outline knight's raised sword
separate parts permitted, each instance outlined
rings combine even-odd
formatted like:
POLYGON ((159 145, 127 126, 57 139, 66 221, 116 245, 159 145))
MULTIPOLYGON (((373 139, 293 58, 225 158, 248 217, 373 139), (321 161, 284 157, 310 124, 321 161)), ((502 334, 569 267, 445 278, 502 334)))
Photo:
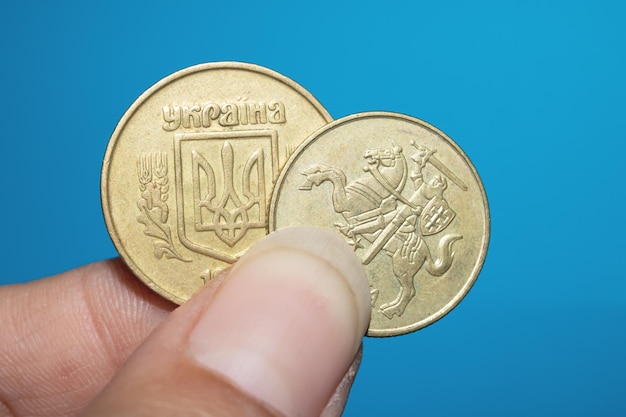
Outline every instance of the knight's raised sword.
POLYGON ((433 164, 432 165, 464 191, 467 191, 468 189, 467 185, 455 174, 446 166, 439 160, 432 154, 426 162, 433 164))

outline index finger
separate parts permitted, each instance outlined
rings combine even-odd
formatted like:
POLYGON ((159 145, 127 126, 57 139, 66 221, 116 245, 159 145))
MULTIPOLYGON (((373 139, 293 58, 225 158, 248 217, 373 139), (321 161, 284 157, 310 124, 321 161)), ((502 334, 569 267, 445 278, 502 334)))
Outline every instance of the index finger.
POLYGON ((0 391, 0 410, 7 409, 15 415, 70 415, 79 411, 98 394, 130 354, 166 317, 175 305, 161 298, 142 284, 118 258, 96 263, 34 282, 0 287, 0 391))

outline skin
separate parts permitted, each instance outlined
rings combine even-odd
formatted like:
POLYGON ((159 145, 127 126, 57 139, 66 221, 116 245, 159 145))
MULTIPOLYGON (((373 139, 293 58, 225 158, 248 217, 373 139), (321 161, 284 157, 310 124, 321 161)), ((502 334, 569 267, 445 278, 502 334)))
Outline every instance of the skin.
POLYGON ((159 297, 138 281, 119 259, 100 262, 58 275, 29 283, 0 287, 0 416, 72 416, 76 415, 157 416, 175 415, 198 416, 264 416, 295 415, 333 417, 341 414, 360 359, 360 340, 366 330, 369 311, 367 278, 349 247, 338 239, 318 230, 298 230, 281 234, 254 247, 232 269, 209 284, 189 302, 179 307, 159 297))
POLYGON ((7 318, 1 322, 0 389, 0 415, 30 416, 50 416, 75 415, 94 399, 132 353, 150 333, 166 319, 175 306, 152 292, 138 281, 119 259, 97 263, 55 276, 25 284, 0 287, 0 317, 7 318))

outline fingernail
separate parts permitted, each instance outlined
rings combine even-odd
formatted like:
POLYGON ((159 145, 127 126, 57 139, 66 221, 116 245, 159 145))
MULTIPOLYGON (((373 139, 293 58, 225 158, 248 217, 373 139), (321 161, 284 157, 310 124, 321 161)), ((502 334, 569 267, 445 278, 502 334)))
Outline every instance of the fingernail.
POLYGON ((198 365, 226 377, 243 391, 286 416, 319 416, 353 360, 368 326, 370 316, 369 285, 362 265, 351 249, 342 239, 323 229, 307 227, 283 229, 264 238, 246 253, 231 270, 190 334, 188 353, 198 365))

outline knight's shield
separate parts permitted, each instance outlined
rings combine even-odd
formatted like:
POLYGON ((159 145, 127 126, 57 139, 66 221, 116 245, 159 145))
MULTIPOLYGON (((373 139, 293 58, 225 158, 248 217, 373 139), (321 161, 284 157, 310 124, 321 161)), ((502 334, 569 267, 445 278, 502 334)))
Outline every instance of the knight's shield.
POLYGON ((256 241, 267 233, 267 212, 272 190, 279 172, 276 131, 271 130, 176 134, 174 139, 177 191, 177 227, 180 242, 189 249, 231 263, 236 260, 236 255, 249 247, 251 242, 256 241))
POLYGON ((420 217, 420 231, 423 236, 433 235, 445 229, 452 221, 455 218, 456 214, 449 206, 446 200, 437 196, 429 201, 424 208, 420 217))

